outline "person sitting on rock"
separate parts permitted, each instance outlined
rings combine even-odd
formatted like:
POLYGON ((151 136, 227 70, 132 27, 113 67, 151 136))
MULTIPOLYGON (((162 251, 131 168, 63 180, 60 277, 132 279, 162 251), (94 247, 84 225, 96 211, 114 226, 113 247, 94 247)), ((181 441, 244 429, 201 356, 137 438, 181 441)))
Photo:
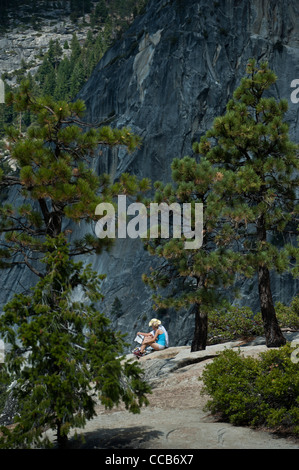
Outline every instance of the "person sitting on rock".
POLYGON ((154 318, 149 322, 149 326, 154 329, 150 333, 138 332, 137 331, 137 335, 141 335, 145 337, 144 338, 140 350, 135 353, 136 355, 141 356, 143 355, 144 351, 147 346, 151 346, 155 350, 160 350, 165 349, 168 345, 168 334, 165 328, 161 324, 160 320, 154 318))

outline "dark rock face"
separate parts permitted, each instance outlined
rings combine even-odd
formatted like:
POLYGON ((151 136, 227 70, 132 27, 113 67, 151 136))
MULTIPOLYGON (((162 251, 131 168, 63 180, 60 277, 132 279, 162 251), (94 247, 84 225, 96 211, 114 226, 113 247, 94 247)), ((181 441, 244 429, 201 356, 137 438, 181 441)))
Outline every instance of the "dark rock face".
MULTIPOLYGON (((299 77, 299 7, 296 0, 289 0, 285 2, 269 0, 221 0, 217 2, 202 0, 151 0, 148 5, 145 15, 138 18, 122 38, 108 51, 79 95, 87 103, 87 121, 97 122, 115 115, 111 125, 119 127, 127 126, 144 138, 141 149, 129 155, 122 149, 104 150, 97 161, 97 171, 106 171, 116 178, 125 171, 154 180, 168 181, 170 177, 170 165, 173 158, 192 154, 192 141, 199 139, 211 125, 215 117, 223 113, 227 102, 245 72, 246 64, 249 58, 268 60, 271 67, 278 76, 277 84, 271 92, 277 98, 286 98, 289 102, 288 118, 292 140, 299 141, 299 128, 297 124, 299 105, 291 102, 291 81, 299 77)), ((116 328, 129 333, 128 340, 133 340, 136 330, 146 330, 149 318, 159 316, 169 330, 171 346, 186 344, 192 340, 194 318, 185 311, 175 313, 171 311, 156 312, 152 311, 151 292, 142 282, 141 275, 149 269, 156 261, 145 252, 141 240, 118 240, 112 252, 91 258, 93 267, 99 272, 108 274, 103 286, 106 311, 110 312, 116 295, 121 302, 122 315, 112 318, 116 328)), ((298 290, 298 283, 287 276, 273 277, 273 298, 287 303, 298 290)), ((242 302, 256 310, 259 308, 256 282, 251 280, 241 284, 242 302)), ((7 282, 13 284, 16 280, 9 276, 7 282)))

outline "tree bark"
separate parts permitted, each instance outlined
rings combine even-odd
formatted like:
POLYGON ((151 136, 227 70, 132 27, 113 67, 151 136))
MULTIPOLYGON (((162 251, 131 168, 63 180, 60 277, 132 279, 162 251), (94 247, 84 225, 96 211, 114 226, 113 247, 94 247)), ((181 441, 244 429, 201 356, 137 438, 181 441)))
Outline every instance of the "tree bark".
POLYGON ((191 352, 193 352, 206 349, 207 339, 208 325, 208 321, 207 314, 200 309, 200 304, 195 303, 191 312, 195 314, 195 324, 193 340, 191 346, 191 352))
POLYGON ((268 268, 264 266, 259 266, 258 271, 258 283, 260 303, 262 316, 267 347, 279 347, 286 344, 286 340, 283 335, 279 326, 276 315, 274 306, 273 301, 270 283, 270 274, 268 268))
MULTIPOLYGON (((270 348, 273 347, 279 347, 287 343, 283 335, 279 326, 276 315, 272 296, 270 278, 270 273, 268 267, 264 265, 258 265, 258 283, 259 297, 262 317, 266 342, 266 346, 270 348)), ((267 238, 267 235, 264 215, 261 215, 257 224, 257 237, 259 241, 266 242, 267 238)))
POLYGON ((60 420, 58 418, 57 421, 57 432, 56 436, 57 438, 57 442, 58 448, 62 449, 65 448, 68 442, 68 438, 66 435, 62 435, 61 432, 61 426, 62 424, 60 420))
POLYGON ((42 212, 46 228, 46 234, 52 237, 57 237, 61 233, 62 225, 63 212, 63 208, 62 204, 56 203, 56 204, 52 202, 52 211, 50 212, 48 208, 47 204, 44 198, 40 198, 38 201, 42 212))

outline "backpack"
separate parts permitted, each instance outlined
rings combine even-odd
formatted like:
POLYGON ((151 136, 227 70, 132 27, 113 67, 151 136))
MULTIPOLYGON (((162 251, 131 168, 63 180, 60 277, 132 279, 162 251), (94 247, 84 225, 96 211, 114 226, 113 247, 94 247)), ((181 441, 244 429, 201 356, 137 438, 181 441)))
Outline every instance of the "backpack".
POLYGON ((165 335, 165 344, 166 342, 165 346, 166 348, 169 347, 169 340, 168 333, 164 326, 160 325, 159 324, 159 329, 161 329, 165 335))

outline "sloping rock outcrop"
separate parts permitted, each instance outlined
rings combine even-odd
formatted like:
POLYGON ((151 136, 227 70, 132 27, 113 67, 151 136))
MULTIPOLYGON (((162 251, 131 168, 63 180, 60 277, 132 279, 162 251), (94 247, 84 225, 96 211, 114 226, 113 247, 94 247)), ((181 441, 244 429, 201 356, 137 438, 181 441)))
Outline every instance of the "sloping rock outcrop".
MULTIPOLYGON (((153 353, 141 358, 139 361, 144 370, 145 377, 152 387, 152 393, 149 397, 150 405, 142 409, 140 415, 133 415, 120 407, 115 410, 106 411, 102 406, 98 406, 98 414, 96 418, 88 422, 83 431, 77 430, 84 435, 85 443, 76 440, 71 440, 70 447, 110 449, 251 449, 299 449, 299 441, 291 438, 278 438, 274 433, 232 425, 218 421, 203 408, 209 397, 201 395, 202 383, 198 380, 206 364, 226 348, 240 349, 242 355, 256 357, 266 349, 264 338, 259 337, 248 343, 237 341, 209 346, 206 350, 191 353, 189 347, 171 347, 166 350, 153 353)), ((299 345, 299 332, 284 333, 288 341, 297 340, 299 345)))

